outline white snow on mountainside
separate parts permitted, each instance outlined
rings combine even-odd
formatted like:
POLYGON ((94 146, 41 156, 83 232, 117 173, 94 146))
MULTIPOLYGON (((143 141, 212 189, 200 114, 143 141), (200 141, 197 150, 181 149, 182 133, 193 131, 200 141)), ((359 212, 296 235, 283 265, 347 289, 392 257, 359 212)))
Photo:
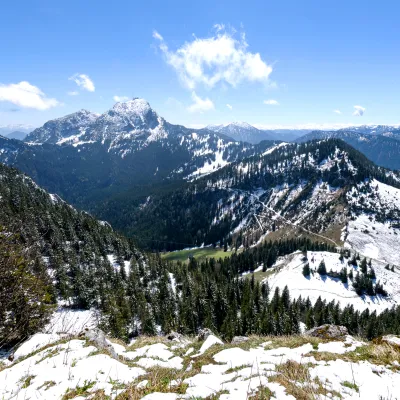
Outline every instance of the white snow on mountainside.
POLYGON ((346 258, 341 262, 339 253, 308 251, 306 259, 303 253, 299 252, 293 254, 279 259, 273 267, 273 273, 266 279, 272 291, 277 287, 281 289, 288 286, 292 299, 301 296, 306 299, 308 296, 313 304, 320 297, 328 302, 332 301, 340 302, 341 309, 348 305, 352 305, 355 310, 362 311, 366 309, 373 311, 381 312, 388 308, 400 303, 400 269, 396 268, 395 272, 385 269, 385 264, 372 261, 372 265, 376 274, 376 281, 382 283, 388 293, 388 297, 378 296, 359 296, 352 287, 352 282, 349 278, 348 283, 343 283, 340 279, 327 276, 329 275, 322 276, 315 271, 323 259, 327 271, 339 272, 344 266, 348 273, 352 270, 354 277, 361 268, 349 265, 346 258), (308 278, 303 275, 303 266, 308 262, 312 272, 308 278))
POLYGON ((345 246, 353 249, 366 256, 400 266, 400 227, 397 222, 400 214, 400 189, 391 186, 380 182, 374 179, 368 185, 372 188, 371 192, 366 191, 365 186, 367 182, 359 184, 357 188, 353 188, 347 195, 348 202, 360 212, 354 214, 348 224, 345 234, 345 246))

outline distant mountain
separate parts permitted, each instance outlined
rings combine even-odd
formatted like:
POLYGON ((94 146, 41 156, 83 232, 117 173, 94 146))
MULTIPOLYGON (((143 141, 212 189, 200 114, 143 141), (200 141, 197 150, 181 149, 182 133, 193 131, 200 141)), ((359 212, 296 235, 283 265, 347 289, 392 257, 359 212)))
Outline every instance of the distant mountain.
POLYGON ((9 125, 6 125, 0 126, 0 135, 3 136, 7 136, 15 131, 20 132, 27 134, 33 130, 34 130, 34 127, 30 125, 18 124, 13 124, 9 125))
POLYGON ((259 143, 264 140, 277 140, 274 136, 264 131, 260 130, 249 124, 245 122, 235 122, 224 125, 210 125, 205 128, 216 132, 221 133, 235 140, 243 142, 247 142, 253 144, 259 143))
POLYGON ((351 126, 344 128, 338 130, 341 131, 349 131, 372 135, 386 135, 384 136, 390 135, 390 133, 394 132, 398 134, 400 131, 400 125, 363 125, 361 126, 351 126))
POLYGON ((142 193, 145 187, 152 187, 159 184, 169 185, 176 181, 190 179, 211 173, 229 163, 267 150, 275 142, 267 142, 257 145, 239 143, 223 134, 204 129, 196 130, 177 125, 170 124, 153 110, 147 101, 136 98, 127 102, 115 104, 111 109, 100 115, 84 110, 48 122, 28 135, 24 143, 0 137, 0 161, 18 168, 32 177, 39 184, 48 190, 58 194, 74 205, 93 212, 102 200, 132 189, 134 193, 142 193))
POLYGON ((14 131, 5 135, 7 138, 21 140, 21 141, 25 139, 27 135, 27 133, 26 132, 18 131, 14 131))
POLYGON ((305 134, 310 132, 310 130, 296 129, 269 129, 267 130, 259 129, 245 122, 233 122, 233 123, 218 125, 209 125, 205 128, 216 132, 221 133, 235 140, 255 144, 257 144, 264 140, 271 140, 292 141, 305 134))
POLYGON ((376 134, 370 133, 374 130, 371 128, 363 127, 359 132, 343 130, 335 131, 315 131, 296 139, 297 143, 306 142, 310 140, 334 138, 343 140, 367 156, 372 161, 381 166, 392 169, 400 169, 400 136, 400 131, 393 130, 390 134, 383 129, 377 129, 381 134, 376 134))

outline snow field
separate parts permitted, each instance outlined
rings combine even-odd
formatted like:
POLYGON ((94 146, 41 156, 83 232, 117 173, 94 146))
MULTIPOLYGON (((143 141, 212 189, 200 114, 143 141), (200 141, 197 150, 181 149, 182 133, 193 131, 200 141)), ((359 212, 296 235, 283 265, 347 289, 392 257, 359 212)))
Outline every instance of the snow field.
MULTIPOLYGON (((261 389, 272 391, 272 399, 281 400, 291 400, 295 399, 278 379, 285 364, 291 361, 309 369, 310 382, 296 382, 296 385, 307 385, 317 389, 321 384, 330 394, 329 398, 336 399, 335 393, 339 393, 343 399, 378 399, 380 394, 387 393, 394 395, 400 392, 400 374, 395 362, 391 365, 375 365, 367 361, 348 362, 340 358, 366 344, 348 336, 342 341, 325 342, 310 344, 305 337, 302 345, 292 348, 282 346, 275 348, 273 341, 264 342, 258 341, 245 343, 245 349, 239 347, 227 347, 217 338, 211 334, 203 343, 195 359, 201 362, 204 352, 211 349, 213 362, 206 356, 199 372, 191 369, 193 357, 189 357, 193 351, 192 342, 186 338, 183 342, 156 343, 129 350, 123 345, 110 342, 120 357, 118 361, 105 354, 101 354, 96 347, 89 345, 83 340, 74 339, 49 345, 49 337, 37 334, 24 344, 25 348, 36 349, 43 346, 49 346, 23 359, 15 362, 0 372, 0 395, 4 400, 33 398, 58 399, 70 390, 89 384, 88 393, 101 389, 113 399, 129 384, 134 384, 140 391, 150 382, 146 378, 147 370, 155 366, 176 370, 177 377, 169 383, 170 392, 164 393, 153 392, 142 398, 153 400, 204 398, 215 395, 220 399, 246 400, 261 389), (336 354, 338 358, 328 361, 318 361, 314 356, 317 352, 336 354), (187 386, 184 394, 175 393, 173 387, 183 384, 187 386), (182 354, 186 349, 185 360, 174 352, 182 354), (346 382, 352 382, 351 388, 346 382)), ((326 398, 321 395, 318 399, 326 398)))
MULTIPOLYGON (((307 262, 303 260, 303 253, 297 252, 278 260, 274 267, 276 272, 266 278, 272 291, 278 286, 281 290, 287 285, 292 299, 300 297, 305 298, 309 297, 312 304, 320 297, 328 302, 333 301, 340 302, 341 309, 348 305, 353 305, 354 309, 362 311, 368 308, 372 311, 376 310, 378 313, 399 303, 400 301, 400 275, 396 272, 387 271, 382 263, 372 262, 377 278, 376 280, 381 282, 388 293, 388 297, 376 296, 358 296, 352 286, 352 281, 349 279, 347 284, 344 284, 338 279, 327 276, 322 276, 315 272, 306 277, 303 274, 303 266, 307 262)), ((348 259, 345 258, 342 263, 339 259, 340 254, 336 253, 308 251, 307 258, 311 270, 316 270, 322 260, 324 260, 327 271, 339 272, 345 266, 349 273, 352 268, 354 276, 359 269, 348 265, 348 259)))

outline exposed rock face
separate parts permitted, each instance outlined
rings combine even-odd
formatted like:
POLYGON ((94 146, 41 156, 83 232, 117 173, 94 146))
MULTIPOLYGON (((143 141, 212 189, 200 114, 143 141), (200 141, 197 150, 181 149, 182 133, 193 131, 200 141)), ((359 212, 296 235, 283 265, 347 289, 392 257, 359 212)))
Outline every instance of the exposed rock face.
POLYGON ((231 342, 233 344, 237 344, 245 342, 249 340, 249 338, 244 336, 237 336, 233 337, 233 338, 231 342))
POLYGON ((321 326, 313 328, 305 332, 305 336, 310 336, 317 337, 325 339, 343 339, 347 334, 348 336, 348 331, 346 327, 342 326, 333 325, 327 324, 321 326))

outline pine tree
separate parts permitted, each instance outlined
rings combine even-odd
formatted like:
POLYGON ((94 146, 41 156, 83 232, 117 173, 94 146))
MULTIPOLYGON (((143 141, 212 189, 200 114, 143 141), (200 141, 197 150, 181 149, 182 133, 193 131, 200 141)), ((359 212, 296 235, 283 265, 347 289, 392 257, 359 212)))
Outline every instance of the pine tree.
POLYGON ((318 267, 317 272, 321 275, 326 275, 327 273, 327 272, 324 260, 322 259, 318 267))
POLYGON ((305 277, 309 277, 311 272, 310 267, 308 261, 305 265, 304 263, 303 270, 303 274, 305 277))

